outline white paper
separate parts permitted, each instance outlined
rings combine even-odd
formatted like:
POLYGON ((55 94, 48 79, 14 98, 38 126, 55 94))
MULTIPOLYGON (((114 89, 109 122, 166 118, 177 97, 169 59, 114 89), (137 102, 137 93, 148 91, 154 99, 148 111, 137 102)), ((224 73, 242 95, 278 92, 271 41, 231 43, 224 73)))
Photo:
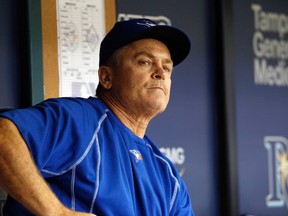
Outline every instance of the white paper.
POLYGON ((99 54, 100 44, 105 34, 105 19, 104 0, 57 0, 57 16, 58 38, 58 50, 59 72, 59 97, 87 97, 95 95, 95 90, 98 84, 98 76, 99 54))

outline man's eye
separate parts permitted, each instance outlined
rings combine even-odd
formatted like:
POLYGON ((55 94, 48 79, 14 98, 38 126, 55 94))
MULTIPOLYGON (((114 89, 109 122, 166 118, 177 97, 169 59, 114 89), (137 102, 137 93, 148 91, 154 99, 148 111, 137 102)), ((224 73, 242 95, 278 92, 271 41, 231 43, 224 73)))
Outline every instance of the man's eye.
POLYGON ((163 67, 164 70, 168 72, 172 71, 171 70, 171 68, 169 67, 163 67))
POLYGON ((139 62, 141 63, 139 64, 144 65, 149 65, 151 63, 149 61, 143 60, 139 62))

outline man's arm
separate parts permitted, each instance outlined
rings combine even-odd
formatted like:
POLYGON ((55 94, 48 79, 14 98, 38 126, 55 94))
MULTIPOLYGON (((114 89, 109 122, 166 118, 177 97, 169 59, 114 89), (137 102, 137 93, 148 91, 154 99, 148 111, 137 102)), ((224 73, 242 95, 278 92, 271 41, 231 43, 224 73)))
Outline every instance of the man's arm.
POLYGON ((0 118, 0 186, 11 196, 36 215, 43 216, 69 216, 75 216, 94 215, 91 214, 75 212, 66 208, 59 200, 39 173, 28 148, 17 128, 10 120, 4 118, 0 118))

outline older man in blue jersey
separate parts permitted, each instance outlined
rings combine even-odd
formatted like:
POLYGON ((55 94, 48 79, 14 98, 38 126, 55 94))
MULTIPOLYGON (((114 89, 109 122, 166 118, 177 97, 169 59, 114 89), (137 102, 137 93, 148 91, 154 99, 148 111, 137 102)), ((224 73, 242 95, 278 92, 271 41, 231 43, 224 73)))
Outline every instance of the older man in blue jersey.
POLYGON ((186 186, 173 165, 158 149, 155 145, 145 134, 148 125, 151 119, 165 110, 170 96, 171 78, 173 67, 183 61, 189 53, 190 47, 189 39, 181 30, 168 26, 158 26, 149 19, 136 19, 116 23, 101 43, 99 71, 99 83, 96 93, 97 97, 83 98, 62 98, 50 99, 29 108, 7 112, 1 115, 0 122, 0 186, 6 190, 9 195, 4 211, 4 215, 79 216, 83 215, 118 215, 132 216, 146 215, 150 216, 169 215, 177 215, 194 216, 186 186))

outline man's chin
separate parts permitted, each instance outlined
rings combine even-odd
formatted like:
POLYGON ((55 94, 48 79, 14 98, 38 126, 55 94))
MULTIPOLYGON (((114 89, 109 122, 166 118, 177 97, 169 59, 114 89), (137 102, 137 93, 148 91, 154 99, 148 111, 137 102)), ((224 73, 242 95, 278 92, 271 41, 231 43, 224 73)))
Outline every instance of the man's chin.
POLYGON ((153 103, 149 105, 151 106, 150 107, 153 111, 154 109, 155 115, 158 115, 162 113, 166 110, 167 104, 165 103, 166 104, 162 103, 153 103))

